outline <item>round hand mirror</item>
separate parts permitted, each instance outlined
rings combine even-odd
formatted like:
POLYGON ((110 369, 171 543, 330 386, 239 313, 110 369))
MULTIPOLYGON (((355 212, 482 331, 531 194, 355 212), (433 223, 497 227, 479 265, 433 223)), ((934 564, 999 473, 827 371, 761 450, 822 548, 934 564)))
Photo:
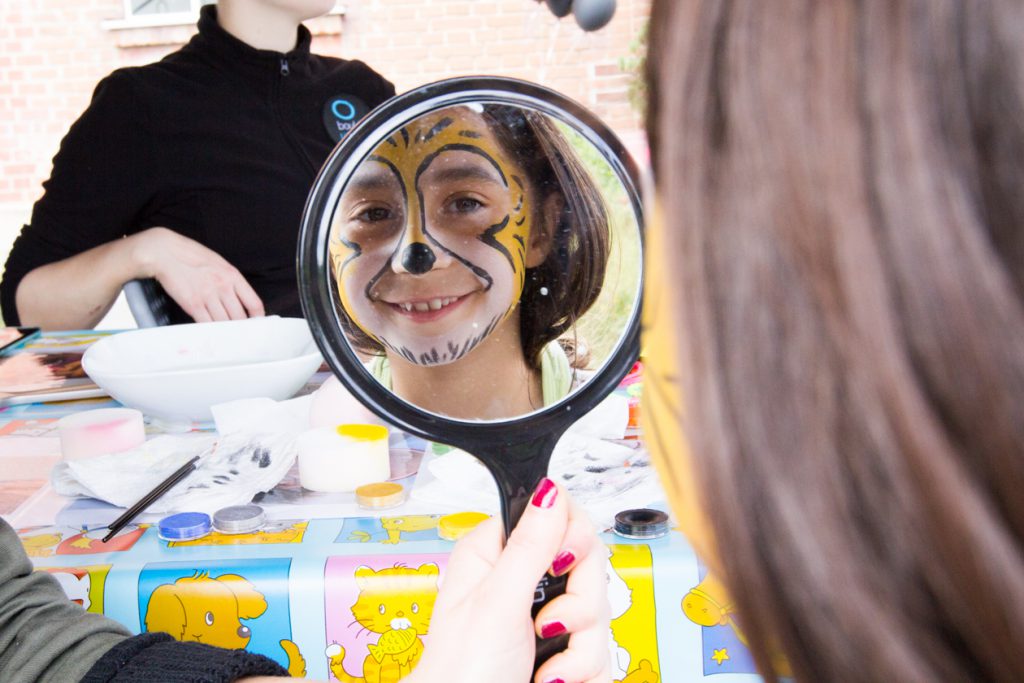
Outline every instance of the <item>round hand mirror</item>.
MULTIPOLYGON (((304 213, 297 260, 303 310, 326 360, 351 394, 388 423, 424 438, 461 448, 483 461, 498 484, 506 533, 514 526, 547 469, 553 447, 567 428, 609 394, 637 360, 642 271, 642 218, 636 168, 617 138, 597 118, 564 96, 533 84, 505 78, 456 78, 428 85, 394 98, 370 113, 337 146, 318 175, 304 213)), ((564 580, 547 578, 538 588, 537 608, 564 590, 564 580)), ((538 641, 538 661, 565 647, 561 642, 538 641)))

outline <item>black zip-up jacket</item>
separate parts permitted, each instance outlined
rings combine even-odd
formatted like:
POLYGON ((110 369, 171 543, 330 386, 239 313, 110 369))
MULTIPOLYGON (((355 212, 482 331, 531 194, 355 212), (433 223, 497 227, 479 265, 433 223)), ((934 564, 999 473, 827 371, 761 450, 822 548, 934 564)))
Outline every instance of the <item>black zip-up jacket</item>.
POLYGON ((231 36, 217 24, 215 4, 202 7, 198 32, 184 48, 151 65, 118 69, 98 84, 90 105, 63 139, 43 195, 12 248, 0 286, 0 308, 7 325, 19 324, 14 295, 22 278, 33 269, 156 225, 170 228, 211 248, 239 269, 260 296, 269 315, 301 316, 295 269, 297 240, 303 207, 316 174, 338 138, 329 134, 331 105, 339 98, 345 102, 333 110, 350 121, 395 94, 394 86, 363 63, 310 54, 310 31, 300 26, 296 49, 286 53, 258 50, 231 36))

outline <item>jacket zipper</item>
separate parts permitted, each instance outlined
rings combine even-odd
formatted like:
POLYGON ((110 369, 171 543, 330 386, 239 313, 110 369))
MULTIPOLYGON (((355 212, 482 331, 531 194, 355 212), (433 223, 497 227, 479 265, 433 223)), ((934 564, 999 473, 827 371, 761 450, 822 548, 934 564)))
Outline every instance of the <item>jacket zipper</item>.
POLYGON ((290 74, 290 67, 287 57, 281 57, 279 70, 280 76, 276 81, 274 96, 272 107, 279 127, 285 139, 306 165, 314 177, 318 171, 318 167, 309 156, 306 151, 290 131, 286 121, 281 112, 281 102, 283 82, 290 74))

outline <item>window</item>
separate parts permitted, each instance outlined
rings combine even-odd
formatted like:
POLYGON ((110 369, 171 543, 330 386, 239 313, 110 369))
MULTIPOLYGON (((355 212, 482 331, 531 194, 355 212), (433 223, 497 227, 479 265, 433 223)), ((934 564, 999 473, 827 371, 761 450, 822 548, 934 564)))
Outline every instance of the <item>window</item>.
POLYGON ((130 28, 158 26, 191 25, 196 22, 200 7, 207 4, 213 4, 216 0, 123 0, 124 19, 104 22, 104 26, 109 29, 130 28))
MULTIPOLYGON (((129 29, 168 26, 195 26, 200 9, 203 5, 214 4, 217 0, 122 0, 123 6, 124 18, 104 21, 101 25, 108 30, 129 29)), ((326 14, 333 15, 344 15, 344 8, 339 4, 326 14)))

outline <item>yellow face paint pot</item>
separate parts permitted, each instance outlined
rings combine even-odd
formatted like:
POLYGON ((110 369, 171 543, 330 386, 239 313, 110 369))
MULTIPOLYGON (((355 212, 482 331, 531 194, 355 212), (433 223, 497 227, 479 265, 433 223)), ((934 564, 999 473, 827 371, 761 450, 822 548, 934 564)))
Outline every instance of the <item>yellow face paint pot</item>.
POLYGON ((446 515, 440 518, 438 522, 438 535, 445 540, 456 541, 463 537, 471 531, 478 525, 489 518, 489 515, 478 512, 463 512, 446 515))
POLYGON ((391 482, 368 483, 355 489, 357 505, 365 509, 378 510, 392 508, 402 504, 407 497, 403 485, 391 482))

